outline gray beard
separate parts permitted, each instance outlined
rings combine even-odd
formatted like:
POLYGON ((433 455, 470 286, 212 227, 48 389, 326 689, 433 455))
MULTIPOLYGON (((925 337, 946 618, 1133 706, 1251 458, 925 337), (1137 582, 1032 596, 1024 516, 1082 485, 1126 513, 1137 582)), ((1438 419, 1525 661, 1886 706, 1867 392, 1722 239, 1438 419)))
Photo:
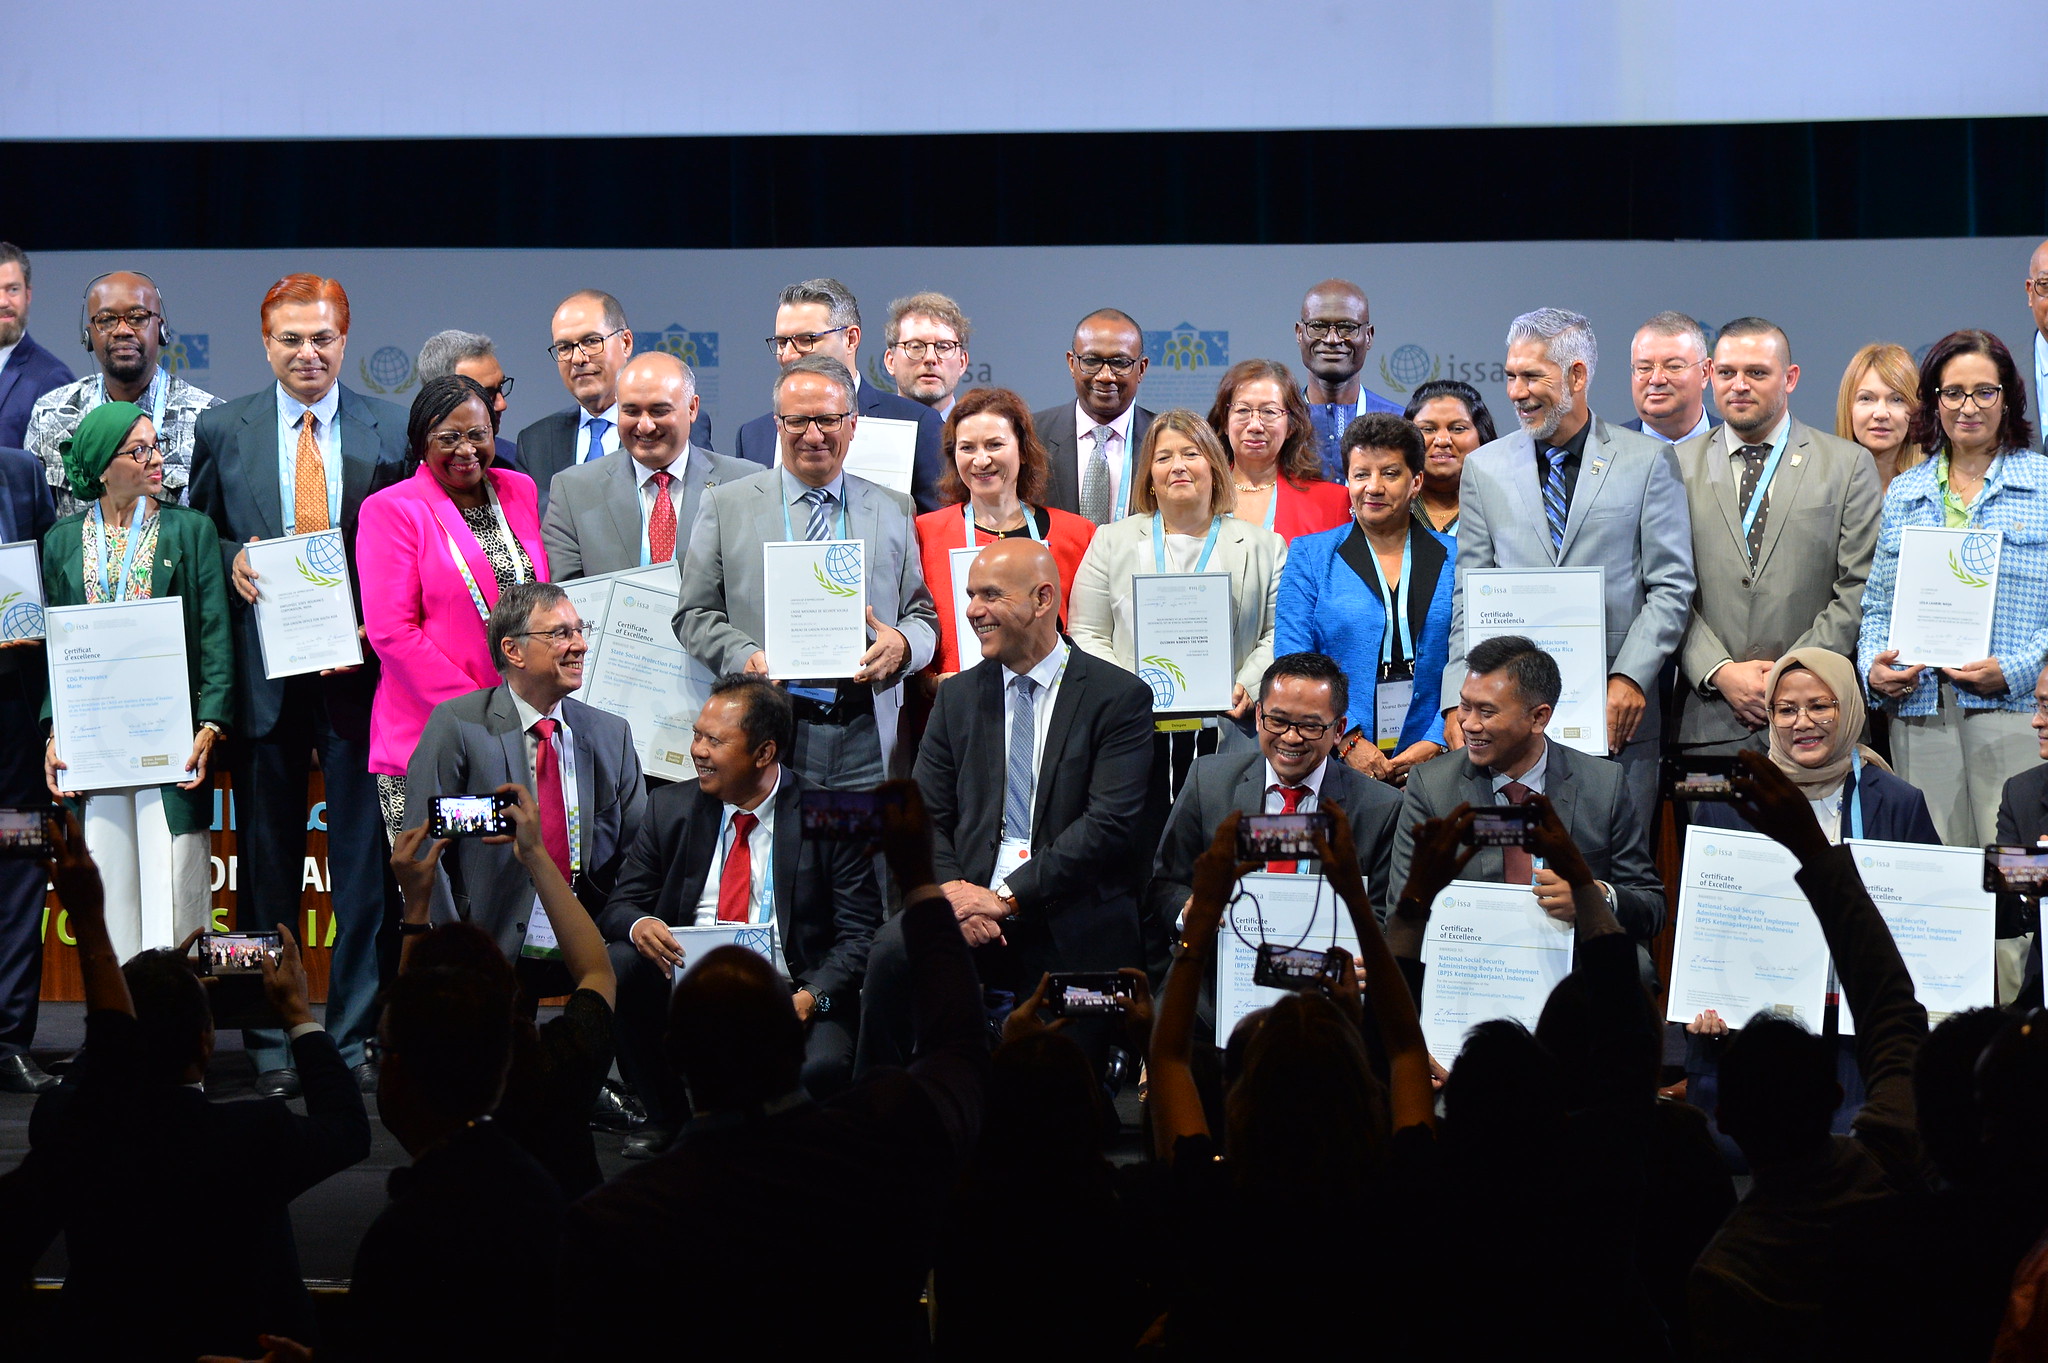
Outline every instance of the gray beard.
POLYGON ((1576 411, 1576 400, 1568 391, 1558 404, 1553 407, 1547 417, 1538 426, 1530 427, 1525 424, 1525 428, 1535 441, 1539 442, 1548 440, 1554 435, 1561 424, 1576 411))

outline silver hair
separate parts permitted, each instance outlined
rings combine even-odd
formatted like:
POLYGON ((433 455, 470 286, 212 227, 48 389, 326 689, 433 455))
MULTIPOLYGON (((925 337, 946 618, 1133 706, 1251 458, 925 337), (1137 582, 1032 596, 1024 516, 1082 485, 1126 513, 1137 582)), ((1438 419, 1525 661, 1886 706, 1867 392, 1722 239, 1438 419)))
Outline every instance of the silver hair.
POLYGON ((812 354, 801 357, 783 369, 778 375, 772 389, 771 410, 778 413, 781 392, 789 379, 797 374, 810 374, 823 377, 839 385, 850 407, 855 400, 857 392, 853 376, 846 366, 836 358, 819 354, 812 354))
POLYGON ((493 341, 487 336, 450 328, 435 334, 423 343, 417 359, 418 378, 422 383, 455 373, 457 364, 464 360, 495 356, 493 341))
POLYGON ((1520 315, 1511 322, 1507 337, 1508 347, 1534 340, 1544 341, 1546 360, 1568 370, 1573 362, 1584 363, 1589 382, 1597 364, 1597 344, 1589 319, 1582 315, 1565 309, 1545 307, 1520 315))
POLYGON ((641 352, 630 359, 621 371, 650 358, 669 361, 679 370, 684 382, 684 397, 686 401, 697 392, 696 378, 690 366, 678 356, 665 350, 652 350, 641 352))
POLYGON ((1647 332, 1668 337, 1691 336, 1697 342, 1703 359, 1711 355, 1713 342, 1703 325, 1689 315, 1672 309, 1658 313, 1648 319, 1638 328, 1638 332, 1647 332))
POLYGON ((778 305, 822 304, 828 307, 828 324, 834 327, 859 326, 861 319, 856 297, 843 283, 829 276, 801 281, 785 287, 779 295, 778 305))

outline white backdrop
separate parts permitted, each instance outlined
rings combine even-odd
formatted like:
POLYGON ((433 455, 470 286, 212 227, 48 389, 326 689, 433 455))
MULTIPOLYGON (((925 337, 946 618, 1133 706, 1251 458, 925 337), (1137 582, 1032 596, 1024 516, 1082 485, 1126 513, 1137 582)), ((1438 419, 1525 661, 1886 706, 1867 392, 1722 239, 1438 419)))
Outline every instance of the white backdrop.
POLYGON ((766 346, 777 289, 804 276, 836 274, 860 295, 864 312, 863 369, 877 377, 888 301, 930 287, 956 297, 974 323, 971 382, 1013 386, 1037 406, 1072 396, 1062 359, 1075 320, 1098 305, 1122 307, 1144 326, 1153 361, 1139 398, 1146 407, 1208 406, 1219 370, 1239 358, 1277 357, 1300 369, 1291 329, 1305 287, 1331 274, 1353 278, 1369 291, 1377 339, 1365 371, 1369 386, 1395 400, 1432 375, 1474 381, 1504 427, 1511 422, 1498 374, 1507 323, 1515 313, 1546 304, 1572 307, 1592 317, 1602 348, 1593 405, 1613 420, 1630 418, 1626 345, 1643 317, 1670 307, 1712 324, 1759 313, 1786 327, 1804 372, 1793 405, 1800 417, 1829 430, 1842 365, 1867 340, 1895 340, 1916 351, 1958 326, 1983 326, 2003 336, 2023 358, 2031 324, 2021 286, 2033 239, 1980 238, 1854 242, 1401 244, 1350 246, 992 248, 712 251, 284 251, 37 253, 31 331, 83 372, 92 361, 77 345, 78 296, 88 278, 115 267, 147 269, 161 284, 176 342, 170 355, 199 386, 227 398, 268 383, 257 318, 260 296, 280 274, 304 269, 338 277, 349 291, 354 319, 344 373, 349 386, 405 405, 417 387, 412 362, 424 337, 450 325, 491 335, 515 387, 506 433, 569 403, 545 350, 552 307, 577 287, 603 287, 621 297, 643 349, 659 342, 692 358, 721 449, 738 423, 766 411, 773 362, 766 346))

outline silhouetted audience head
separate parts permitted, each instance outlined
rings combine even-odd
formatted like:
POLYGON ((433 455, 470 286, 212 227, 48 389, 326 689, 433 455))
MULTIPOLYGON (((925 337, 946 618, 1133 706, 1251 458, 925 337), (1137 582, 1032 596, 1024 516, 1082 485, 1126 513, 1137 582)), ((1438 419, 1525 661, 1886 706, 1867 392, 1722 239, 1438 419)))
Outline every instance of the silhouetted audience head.
POLYGON ((500 983, 484 973, 467 967, 408 968, 385 992, 379 1031, 380 1054, 379 1107, 383 1123, 411 1150, 442 1133, 489 1113, 499 1100, 511 1058, 512 1026, 510 999, 500 983))
POLYGON ((2033 1185, 2042 1179, 2041 1165, 2048 1152, 2048 1010, 2036 1009, 2001 1029, 1984 1051, 1976 1066, 1976 1094, 1983 1113, 1988 1155, 1994 1160, 2001 1177, 2018 1173, 2033 1185))
POLYGON ((1924 1148, 1943 1178, 1954 1185, 1974 1181, 1984 1170, 1984 1115, 1976 1094, 1976 1068, 1987 1047, 2011 1021, 2007 1012, 1984 1006, 1950 1016, 1931 1030, 1915 1057, 1913 1076, 1916 1121, 1924 1148))
POLYGON ((1567 1115, 1558 1065, 1548 1049, 1518 1022, 1497 1018, 1471 1028, 1442 1088, 1445 1140, 1466 1151, 1515 1149, 1525 1152, 1542 1149, 1562 1135, 1567 1115))
POLYGON ((1720 1062, 1719 1100, 1716 1115, 1719 1126, 1738 1144, 1753 1167, 1772 1164, 1807 1153, 1829 1139, 1832 1116, 1842 1101, 1842 1088, 1836 1076, 1834 1044, 1788 1018, 1760 1014, 1751 1018, 1730 1042, 1720 1062))
POLYGON ((748 1110, 782 1098, 797 1089, 805 1052, 805 1033, 790 1000, 790 989, 759 954, 739 947, 718 947, 698 960, 677 984, 670 1008, 669 1054, 687 1086, 693 1108, 698 1112, 748 1110))
POLYGON ((1585 978, 1576 973, 1565 976, 1552 990, 1539 1017, 1534 1037, 1555 1061, 1560 1074, 1564 1104, 1573 1110, 1609 1101, 1639 1097, 1656 1086, 1662 1063, 1662 1036, 1652 1011, 1644 1010, 1646 1025, 1617 1036, 1610 1020, 1614 1012, 1590 996, 1585 978))
POLYGON ((1241 1056, 1225 1098, 1226 1148, 1237 1183, 1252 1194, 1282 1196, 1304 1187, 1327 1190, 1336 1198, 1356 1200, 1366 1194, 1386 1152, 1392 1122, 1386 1089, 1372 1073, 1358 1027, 1331 1001, 1317 994, 1292 994, 1240 1022, 1241 1056))
POLYGON ((413 970, 444 968, 471 971, 504 991, 509 999, 516 990, 516 972, 494 940, 480 928, 470 922, 454 922, 437 926, 414 942, 408 965, 413 970))
POLYGON ((172 949, 156 949, 140 952, 123 965, 122 972, 135 1007, 138 1039, 138 1058, 144 1072, 153 1081, 182 1084, 202 1079, 214 1049, 214 1025, 206 989, 185 956, 172 949))
POLYGON ((1095 1164, 1105 1157, 1101 1138, 1106 1097, 1085 1052, 1075 1041, 1055 1031, 1041 1031, 1005 1043, 994 1053, 987 1091, 980 1152, 987 1165, 1014 1170, 1022 1166, 1048 1172, 1095 1164))

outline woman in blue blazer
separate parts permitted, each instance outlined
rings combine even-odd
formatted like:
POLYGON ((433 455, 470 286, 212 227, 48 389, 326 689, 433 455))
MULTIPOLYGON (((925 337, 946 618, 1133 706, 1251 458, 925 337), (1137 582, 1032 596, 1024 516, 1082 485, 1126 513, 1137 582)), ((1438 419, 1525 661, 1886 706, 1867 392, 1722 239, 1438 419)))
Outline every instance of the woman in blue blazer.
POLYGON ((1344 439, 1351 521, 1332 530, 1296 538, 1281 576, 1276 613, 1274 655, 1313 650, 1331 656, 1344 668, 1352 686, 1351 729, 1337 750, 1348 764, 1367 775, 1399 785, 1414 766, 1442 752, 1444 735, 1439 700, 1448 647, 1456 556, 1456 541, 1412 519, 1411 508, 1425 469, 1425 443, 1416 427, 1401 417, 1379 412, 1353 420, 1344 439))

